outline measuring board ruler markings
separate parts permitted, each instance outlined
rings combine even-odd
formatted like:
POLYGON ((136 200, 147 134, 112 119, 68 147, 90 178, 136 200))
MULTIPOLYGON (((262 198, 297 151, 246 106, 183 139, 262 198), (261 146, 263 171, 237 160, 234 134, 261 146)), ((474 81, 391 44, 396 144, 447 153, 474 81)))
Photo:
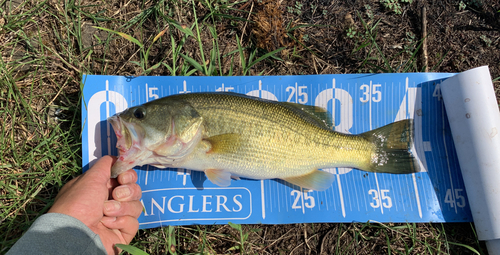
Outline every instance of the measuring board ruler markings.
POLYGON ((173 94, 200 92, 234 92, 272 100, 291 102, 322 107, 329 111, 335 130, 342 133, 359 134, 402 119, 413 119, 416 134, 412 150, 419 160, 422 171, 414 174, 400 175, 370 173, 348 168, 322 169, 335 175, 335 181, 329 189, 320 192, 303 189, 281 180, 233 180, 230 187, 218 187, 207 180, 204 173, 187 169, 175 169, 161 170, 148 165, 136 168, 143 193, 142 202, 145 209, 139 219, 141 229, 167 225, 208 224, 224 224, 228 222, 247 223, 354 222, 376 221, 381 222, 449 222, 471 221, 470 211, 439 88, 440 82, 453 74, 431 73, 414 74, 382 74, 231 77, 157 77, 84 76, 84 101, 82 109, 83 137, 83 164, 86 170, 97 159, 105 155, 118 155, 115 135, 106 118, 127 108, 173 94))

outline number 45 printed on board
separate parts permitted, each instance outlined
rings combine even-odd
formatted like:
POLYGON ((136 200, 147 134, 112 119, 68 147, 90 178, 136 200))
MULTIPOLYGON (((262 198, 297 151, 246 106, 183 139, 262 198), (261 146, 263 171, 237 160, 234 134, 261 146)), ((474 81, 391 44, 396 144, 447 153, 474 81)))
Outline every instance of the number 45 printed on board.
POLYGON ((452 192, 452 189, 447 189, 447 191, 445 197, 444 202, 450 205, 451 209, 455 207, 455 205, 460 208, 462 208, 466 206, 466 202, 465 197, 460 193, 463 192, 463 189, 454 189, 454 192, 452 192))

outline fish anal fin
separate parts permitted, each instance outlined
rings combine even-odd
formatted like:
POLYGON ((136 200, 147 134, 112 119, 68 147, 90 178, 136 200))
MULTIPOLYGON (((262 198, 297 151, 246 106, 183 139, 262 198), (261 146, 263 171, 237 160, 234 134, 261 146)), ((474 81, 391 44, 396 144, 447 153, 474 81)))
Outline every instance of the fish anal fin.
POLYGON ((206 169, 204 171, 208 179, 213 183, 217 185, 222 187, 226 187, 230 185, 231 181, 231 174, 227 171, 219 169, 206 169))
POLYGON ((206 153, 235 153, 239 149, 241 141, 240 136, 239 134, 231 133, 227 134, 223 134, 214 136, 207 138, 203 139, 211 144, 211 149, 206 153))
POLYGON ((322 171, 318 170, 314 170, 314 171, 308 174, 300 176, 294 177, 282 178, 286 181, 299 186, 303 188, 319 191, 325 190, 331 187, 334 180, 334 175, 327 172, 322 171))

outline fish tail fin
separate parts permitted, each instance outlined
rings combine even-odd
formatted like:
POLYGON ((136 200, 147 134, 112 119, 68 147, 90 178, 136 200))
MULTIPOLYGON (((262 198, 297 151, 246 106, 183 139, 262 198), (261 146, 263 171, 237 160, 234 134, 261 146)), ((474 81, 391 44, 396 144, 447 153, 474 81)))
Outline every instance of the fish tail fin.
POLYGON ((375 145, 375 152, 367 169, 362 169, 367 171, 379 173, 406 174, 419 172, 420 168, 417 159, 412 154, 410 150, 413 142, 414 129, 412 120, 406 119, 379 128, 362 134, 360 135, 375 145))

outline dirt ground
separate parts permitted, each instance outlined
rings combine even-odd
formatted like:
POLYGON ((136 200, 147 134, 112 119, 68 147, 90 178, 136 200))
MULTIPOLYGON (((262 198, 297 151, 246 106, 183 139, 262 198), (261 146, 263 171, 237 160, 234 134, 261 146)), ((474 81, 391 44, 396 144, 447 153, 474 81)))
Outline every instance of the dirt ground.
MULTIPOLYGON (((429 71, 454 73, 485 65, 489 66, 496 93, 500 97, 500 2, 496 0, 448 0, 400 2, 401 13, 397 14, 377 0, 359 0, 347 1, 325 0, 300 1, 292 0, 254 0, 244 1, 230 8, 217 10, 221 15, 209 15, 215 12, 212 8, 225 1, 196 1, 197 19, 201 22, 213 24, 217 33, 220 56, 238 50, 236 35, 241 39, 241 44, 262 54, 284 47, 277 55, 280 59, 270 59, 257 63, 250 71, 250 75, 288 75, 375 72, 418 72, 426 70, 423 47, 422 7, 426 6, 427 58, 429 71)), ((60 28, 54 17, 64 18, 59 14, 41 16, 39 26, 28 25, 23 33, 39 36, 42 43, 56 51, 45 53, 48 71, 41 79, 49 80, 44 88, 35 88, 57 94, 52 102, 39 102, 39 104, 55 103, 68 106, 61 116, 74 116, 80 90, 79 82, 83 73, 115 75, 145 75, 145 71, 131 61, 139 61, 141 54, 137 45, 115 35, 108 46, 100 41, 109 34, 92 26, 101 26, 127 33, 144 41, 150 40, 165 27, 155 22, 158 18, 154 12, 135 25, 123 25, 128 21, 137 18, 138 14, 161 1, 131 1, 100 2, 96 7, 85 1, 81 3, 86 13, 97 14, 83 19, 84 23, 75 25, 81 29, 81 40, 66 32, 73 28, 60 28), (64 43, 75 46, 77 59, 71 59, 64 43), (52 86, 50 80, 64 84, 63 88, 52 86), (65 97, 58 97, 61 89, 65 97), (53 34, 58 28, 61 34, 53 34)), ((450 224, 408 224, 414 227, 404 228, 406 224, 370 225, 364 223, 344 224, 247 225, 243 229, 250 234, 247 241, 249 253, 268 254, 384 254, 390 251, 403 254, 427 254, 431 253, 472 254, 465 246, 446 247, 440 240, 467 245, 485 251, 484 244, 479 244, 470 223, 450 224), (440 247, 438 252, 427 247, 440 247)), ((35 41, 19 43, 2 53, 19 63, 15 76, 19 81, 21 93, 30 94, 30 82, 39 79, 29 74, 38 66, 28 65, 35 57, 26 57, 26 52, 36 52, 39 42, 35 41)), ((240 235, 228 226, 202 226, 190 228, 178 228, 183 236, 200 236, 200 232, 222 234, 210 236, 211 253, 221 254, 230 253, 235 239, 227 237, 240 235)), ((150 67, 172 58, 171 32, 179 41, 183 35, 179 30, 169 29, 152 47, 146 64, 150 67)), ((168 9, 159 10, 178 22, 182 26, 189 26, 196 21, 191 2, 179 0, 168 9)), ((243 70, 237 58, 224 57, 220 73, 226 75, 233 69, 233 75, 241 75, 243 70)), ((187 38, 181 51, 201 63, 200 46, 194 38, 187 38)), ((188 238, 178 238, 177 250, 183 253, 201 252, 199 243, 190 242, 188 238)), ((214 47, 213 38, 208 29, 203 29, 200 39, 206 55, 214 47)), ((42 6, 52 13, 63 13, 66 7, 58 0, 47 0, 42 6)), ((161 64, 146 75, 173 75, 167 68, 161 64)), ((151 239, 151 231, 139 231, 137 242, 146 242, 151 239)), ((54 198, 56 192, 46 192, 48 201, 54 198)), ((9 34, 5 33, 0 39, 7 43, 9 34)), ((44 209, 49 202, 37 206, 44 209)), ((191 75, 204 75, 197 71, 191 75)), ((158 253, 166 252, 159 248, 158 253)))
MULTIPOLYGON (((422 39, 422 7, 426 6, 428 69, 433 72, 460 72, 476 67, 488 65, 499 96, 500 56, 500 5, 497 1, 468 2, 467 9, 459 9, 459 1, 415 1, 410 4, 402 4, 402 13, 398 15, 384 7, 379 1, 312 1, 302 2, 302 13, 290 12, 290 7, 297 9, 296 1, 251 1, 237 6, 253 14, 232 11, 232 15, 247 18, 255 23, 240 23, 236 26, 228 21, 218 22, 219 44, 223 54, 237 49, 235 34, 248 44, 254 44, 268 52, 283 47, 287 47, 279 55, 284 61, 263 62, 253 69, 253 76, 264 70, 264 75, 282 75, 381 72, 386 69, 401 73, 407 64, 406 72, 417 72, 425 70, 422 50, 417 48, 422 39), (375 40, 381 50, 382 54, 363 48, 356 50, 366 39, 364 21, 370 29, 377 23, 375 40), (300 27, 291 33, 297 40, 293 40, 286 30, 294 26, 300 27), (358 33, 351 38, 347 35, 349 28, 358 33), (416 60, 410 64, 406 62, 415 53, 416 60), (388 65, 384 64, 383 57, 388 58, 388 65)), ((400 233, 389 232, 390 237, 382 234, 380 229, 364 228, 362 224, 293 224, 269 226, 246 226, 247 231, 260 229, 249 236, 249 244, 263 244, 264 248, 255 246, 255 252, 273 254, 384 254, 388 252, 388 237, 394 251, 403 252, 406 244, 413 243, 411 238, 400 233)), ((427 237, 437 235, 435 228, 454 233, 447 237, 449 242, 466 243, 484 251, 484 245, 472 245, 474 238, 471 225, 465 224, 416 224, 418 240, 431 240, 432 245, 441 246, 427 237)), ((219 253, 227 252, 227 240, 213 241, 213 249, 219 253)), ((471 250, 456 246, 451 248, 450 254, 470 254, 471 250)), ((421 245, 407 254, 419 254, 434 253, 421 245)), ((228 227, 215 230, 221 233, 236 234, 228 227)), ((182 17, 185 23, 190 24, 193 20, 187 15, 182 17)), ((229 70, 231 63, 228 59, 224 64, 224 70, 229 70)), ((186 246, 187 251, 195 251, 194 247, 186 246)), ((164 71, 158 70, 154 74, 162 75, 164 71)), ((206 50, 212 47, 207 41, 206 50)), ((207 232, 213 228, 206 227, 207 232)))
MULTIPOLYGON (((422 38, 422 7, 426 5, 427 31, 427 51, 429 72, 459 72, 483 65, 488 65, 493 79, 500 76, 499 47, 500 23, 498 10, 500 5, 497 1, 468 1, 465 9, 461 10, 457 0, 441 1, 414 1, 410 4, 401 2, 402 14, 396 14, 375 0, 353 1, 306 1, 301 4, 299 16, 297 5, 298 1, 291 0, 285 1, 253 0, 235 6, 235 10, 228 10, 226 14, 250 21, 248 22, 217 18, 215 24, 218 35, 219 50, 225 54, 237 49, 235 35, 239 36, 243 45, 262 48, 265 53, 281 47, 286 47, 279 55, 285 61, 267 61, 255 67, 252 74, 281 75, 372 72, 379 72, 390 70, 394 72, 403 71, 402 67, 416 51, 416 61, 406 72, 424 71, 422 51, 417 49, 422 38), (376 33, 375 40, 382 54, 359 47, 366 40, 364 23, 376 33), (347 34, 349 29, 357 32, 352 38, 347 34), (384 66, 383 57, 387 58, 390 68, 384 66)), ((116 39, 116 49, 108 49, 113 57, 106 62, 108 73, 124 75, 137 75, 143 73, 135 65, 127 62, 137 57, 137 50, 124 39, 116 39)), ((150 64, 163 60, 170 47, 170 40, 165 40, 160 44, 154 44, 151 51, 150 64)), ((115 6, 121 20, 129 20, 137 15, 137 9, 144 9, 141 4, 133 2, 125 7, 115 6)), ((187 25, 195 22, 191 8, 173 8, 174 15, 181 24, 187 25)), ((144 22, 142 26, 143 32, 133 28, 126 31, 138 37, 141 32, 153 37, 158 25, 151 22, 144 22)), ((96 32, 90 20, 83 29, 85 46, 92 44, 92 34, 105 35, 104 31, 96 32)), ((195 39, 187 40, 183 48, 199 61, 199 46, 195 39)), ((203 30, 201 35, 205 53, 213 47, 209 30, 203 30)), ((197 16, 209 22, 213 17, 207 17, 210 10, 200 3, 197 16)), ((159 67, 149 75, 164 75, 169 73, 165 67, 159 67)), ((225 74, 230 69, 231 59, 226 57, 223 68, 225 74)), ((102 63, 96 62, 92 71, 98 72, 102 63)))

